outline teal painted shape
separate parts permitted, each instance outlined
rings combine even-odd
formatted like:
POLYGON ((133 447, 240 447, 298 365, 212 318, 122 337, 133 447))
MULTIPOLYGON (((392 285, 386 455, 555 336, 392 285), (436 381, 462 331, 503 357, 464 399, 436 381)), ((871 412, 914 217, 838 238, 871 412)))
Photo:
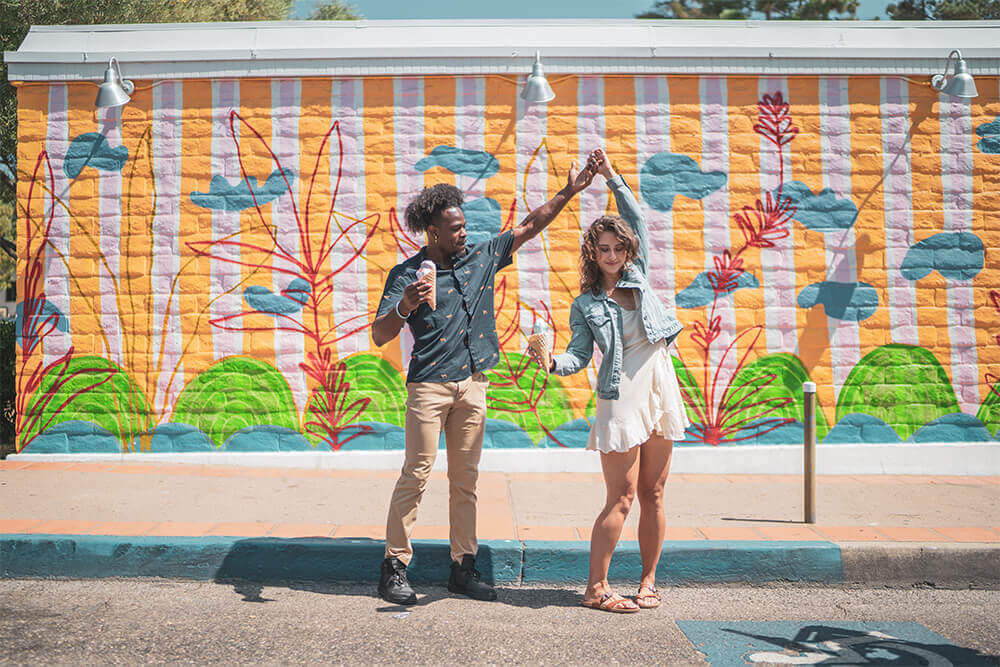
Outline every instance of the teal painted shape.
POLYGON ((227 439, 220 449, 230 452, 292 451, 313 451, 317 449, 309 443, 301 433, 290 428, 271 425, 253 425, 239 430, 227 439))
POLYGON ((359 422, 350 426, 359 427, 357 430, 347 431, 343 437, 349 437, 361 429, 360 427, 367 426, 370 430, 355 437, 342 445, 341 451, 351 450, 356 451, 378 451, 390 449, 404 449, 404 431, 400 426, 378 422, 359 422))
POLYGON ((63 168, 65 174, 71 179, 75 179, 85 167, 89 166, 100 171, 116 172, 122 170, 129 157, 128 150, 124 145, 112 149, 103 133, 90 132, 79 135, 71 141, 64 159, 63 168))
POLYGON ((977 144, 977 148, 982 152, 988 154, 1000 154, 1000 115, 995 120, 983 124, 976 128, 975 133, 981 138, 977 144))
POLYGON ((973 415, 962 413, 950 413, 942 416, 923 426, 913 433, 909 440, 916 443, 939 442, 986 442, 992 440, 992 435, 979 419, 973 415))
POLYGON ((488 178, 496 174, 499 169, 499 161, 494 155, 488 152, 463 149, 448 145, 440 145, 432 149, 431 153, 417 162, 415 168, 419 171, 426 171, 434 167, 441 167, 455 174, 480 179, 488 178))
POLYGON ((878 308, 878 294, 874 287, 864 282, 851 282, 821 281, 805 287, 798 295, 797 303, 800 308, 808 309, 822 304, 826 316, 847 321, 861 321, 871 316, 878 308))
MULTIPOLYGON (((667 586, 711 582, 719 583, 728 582, 762 583, 774 581, 796 581, 818 583, 843 583, 843 567, 840 548, 835 543, 824 541, 720 541, 711 542, 665 541, 655 578, 667 586)), ((525 541, 524 546, 523 583, 586 583, 589 569, 589 542, 525 541)), ((623 541, 618 544, 611 562, 608 580, 633 584, 641 577, 641 558, 637 542, 623 541)))
MULTIPOLYGON (((708 278, 708 272, 700 272, 689 285, 676 294, 676 303, 679 308, 694 308, 701 307, 711 304, 715 297, 715 292, 708 278)), ((739 289, 746 288, 759 288, 759 283, 755 276, 748 271, 744 271, 736 280, 736 287, 729 291, 720 293, 720 296, 727 296, 739 289)))
POLYGON ((22 301, 16 304, 15 314, 16 322, 15 328, 16 344, 23 349, 22 332, 23 328, 27 328, 36 337, 39 328, 47 320, 54 317, 56 330, 63 332, 69 332, 69 320, 58 308, 45 298, 37 300, 41 306, 34 306, 35 300, 22 301), (36 313, 32 315, 31 320, 25 327, 24 318, 25 304, 28 303, 36 313))
POLYGON ((699 200, 717 191, 725 185, 728 176, 723 172, 717 171, 703 172, 697 162, 687 155, 660 152, 652 156, 643 164, 640 174, 640 193, 647 203, 658 211, 672 211, 675 196, 680 195, 699 200))
POLYGON ((991 664, 982 653, 957 646, 938 634, 917 623, 909 622, 818 620, 776 621, 725 621, 677 620, 676 624, 697 651, 701 652, 712 667, 742 667, 753 664, 907 665, 986 665, 991 664))
MULTIPOLYGON (((150 452, 215 452, 216 448, 208 435, 199 429, 191 425, 183 423, 165 423, 156 427, 153 431, 150 446, 150 452)), ((140 443, 138 437, 133 443, 134 451, 140 451, 140 443)))
POLYGON ((906 279, 913 281, 923 278, 935 270, 939 271, 944 277, 953 280, 969 280, 975 277, 984 267, 984 247, 980 238, 971 232, 942 232, 933 235, 911 246, 907 252, 899 270, 906 279))
MULTIPOLYGON (((584 449, 588 441, 591 428, 589 422, 584 418, 578 418, 561 425, 552 432, 555 437, 563 447, 573 449, 584 449)), ((558 448, 561 446, 547 436, 539 442, 539 447, 558 448)))
POLYGON ((467 243, 472 244, 485 242, 499 233, 502 225, 501 205, 493 198, 484 197, 465 202, 461 207, 466 220, 466 228, 468 237, 467 243))
POLYGON ((250 307, 261 313, 273 316, 280 314, 288 315, 300 312, 307 301, 312 289, 310 284, 302 278, 294 278, 280 294, 274 294, 266 287, 255 285, 248 286, 244 291, 243 296, 250 307))
POLYGON ((78 420, 67 420, 47 429, 37 436, 23 449, 21 453, 37 454, 42 453, 120 453, 122 449, 119 440, 107 430, 93 422, 78 420))
MULTIPOLYGON (((838 198, 836 193, 830 188, 824 188, 817 195, 805 184, 799 181, 791 181, 783 185, 781 189, 782 195, 789 198, 796 209, 794 219, 809 229, 817 231, 832 231, 848 229, 855 223, 858 213, 856 205, 848 198, 838 198)), ((774 192, 775 199, 778 192, 776 188, 774 192)))
MULTIPOLYGON (((81 535, 0 535, 0 577, 82 578, 133 577, 154 577, 225 582, 286 583, 290 581, 341 583, 375 583, 379 575, 378 564, 384 556, 384 541, 367 539, 195 537, 132 537, 81 535)), ((520 542, 509 540, 484 540, 479 543, 476 565, 486 581, 502 585, 520 581, 522 549, 520 542)), ((414 555, 406 573, 413 583, 439 583, 448 578, 450 558, 447 540, 413 541, 414 555)))
POLYGON ((487 418, 485 427, 484 448, 497 449, 524 448, 534 448, 535 446, 528 434, 519 426, 509 421, 487 418))
POLYGON ((804 443, 804 425, 800 421, 788 422, 776 428, 771 428, 779 421, 772 418, 761 418, 750 423, 735 433, 731 439, 721 441, 719 445, 735 446, 758 445, 799 444, 804 443))
POLYGON ((895 444, 903 441, 893 428, 877 417, 862 413, 851 413, 846 415, 834 426, 823 440, 822 444, 863 444, 867 443, 878 444, 895 444))
POLYGON ((258 188, 256 177, 250 176, 233 185, 224 177, 220 175, 213 176, 210 182, 208 192, 193 191, 190 195, 191 202, 202 208, 227 211, 239 211, 254 207, 254 195, 258 206, 262 206, 276 199, 287 192, 290 185, 294 183, 295 173, 288 169, 275 169, 268 177, 264 185, 258 188))

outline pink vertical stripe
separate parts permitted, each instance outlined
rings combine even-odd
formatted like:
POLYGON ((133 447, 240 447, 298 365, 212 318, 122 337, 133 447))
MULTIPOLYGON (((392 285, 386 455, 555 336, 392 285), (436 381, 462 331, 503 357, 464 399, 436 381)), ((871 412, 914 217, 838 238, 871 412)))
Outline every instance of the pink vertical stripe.
MULTIPOLYGON (((45 263, 44 289, 46 299, 58 309, 70 326, 67 332, 55 330, 46 337, 43 346, 43 363, 47 365, 67 352, 71 345, 72 321, 71 317, 68 273, 64 261, 70 258, 70 214, 46 191, 44 198, 44 210, 46 214, 51 212, 53 216, 49 241, 55 248, 48 247, 44 249, 45 263)), ((69 207, 70 184, 63 169, 64 159, 70 143, 68 120, 68 92, 66 84, 50 84, 46 136, 46 148, 54 178, 54 193, 69 207)), ((48 171, 41 178, 48 187, 48 171)))
MULTIPOLYGON (((101 325, 107 337, 110 349, 105 351, 105 356, 119 365, 123 364, 122 333, 116 293, 120 287, 118 281, 122 241, 121 214, 122 175, 120 171, 99 171, 99 209, 100 249, 112 275, 102 272, 100 282, 101 325)), ((121 107, 103 109, 101 113, 101 132, 105 136, 110 147, 115 148, 122 144, 121 125, 121 107)))
MULTIPOLYGON (((397 194, 396 207, 400 224, 405 227, 404 214, 406 207, 424 187, 424 175, 415 169, 415 163, 425 155, 424 120, 424 79, 397 77, 394 81, 394 144, 397 194)), ((412 354, 413 338, 409 328, 404 326, 401 336, 402 360, 404 371, 408 368, 412 354)), ((420 246, 425 243, 425 238, 413 238, 420 246)), ((400 251, 397 256, 397 261, 401 261, 407 257, 400 251)))
POLYGON ((181 150, 183 123, 182 83, 177 82, 160 82, 153 90, 153 148, 157 167, 154 173, 157 194, 155 218, 153 225, 153 254, 152 275, 154 330, 150 332, 154 357, 158 360, 162 351, 162 359, 157 380, 157 402, 154 406, 161 420, 171 412, 177 396, 184 385, 184 374, 182 361, 183 335, 180 321, 179 292, 174 292, 174 282, 180 267, 181 150))
POLYGON ((909 102, 905 83, 894 77, 882 77, 881 82, 882 103, 881 107, 882 125, 884 214, 886 238, 886 255, 888 294, 892 342, 918 345, 919 341, 916 311, 915 285, 903 276, 900 269, 909 247, 913 244, 912 189, 909 132, 909 102))
MULTIPOLYGON (((518 96, 517 101, 517 112, 516 147, 518 220, 523 219, 532 208, 542 205, 548 198, 548 179, 549 155, 545 149, 540 150, 528 169, 533 152, 539 147, 547 132, 547 108, 545 104, 527 103, 518 96)), ((524 304, 533 308, 539 308, 541 303, 549 303, 551 298, 549 288, 549 265, 544 251, 548 244, 548 232, 544 231, 522 245, 517 254, 519 297, 524 304)), ((526 338, 522 336, 520 341, 522 352, 526 347, 526 338)), ((529 324, 522 318, 522 328, 529 324)))
MULTIPOLYGON (((786 238, 774 240, 774 248, 762 248, 761 253, 762 288, 764 292, 767 353, 783 352, 798 353, 797 314, 794 248, 794 236, 791 232, 786 238)), ((762 136, 760 142, 760 179, 762 200, 769 191, 774 196, 783 176, 785 184, 792 180, 789 148, 787 144, 780 150, 762 136)), ((760 78, 759 83, 759 98, 780 92, 786 102, 790 103, 786 79, 780 78, 760 78)))
MULTIPOLYGON (((235 145, 230 127, 230 111, 238 110, 239 84, 235 79, 212 81, 213 111, 212 159, 212 176, 221 175, 231 186, 239 183, 242 178, 235 145)), ((241 267, 234 262, 240 259, 239 249, 229 246, 215 248, 212 253, 231 261, 211 259, 211 294, 213 301, 210 311, 212 320, 239 313, 243 310, 242 291, 239 286, 241 279, 241 267)), ((212 210, 212 240, 224 239, 236 243, 240 241, 240 211, 212 210)), ((231 331, 212 326, 213 354, 215 359, 241 354, 243 350, 243 333, 238 330, 231 331)), ((237 140, 239 136, 238 125, 234 125, 237 140)))
MULTIPOLYGON (((343 229, 367 215, 365 187, 362 81, 356 79, 347 79, 332 82, 332 121, 339 122, 343 149, 342 172, 337 186, 338 152, 331 150, 331 186, 338 189, 334 217, 331 221, 331 238, 335 238, 343 229)), ((335 271, 346 265, 334 279, 333 310, 337 336, 343 336, 365 324, 368 312, 367 265, 365 254, 355 257, 356 250, 364 245, 369 225, 376 224, 374 219, 366 224, 355 225, 348 233, 348 238, 340 240, 331 256, 331 270, 335 271)), ((370 331, 363 329, 339 341, 337 346, 338 356, 344 357, 369 349, 370 331)))
MULTIPOLYGON (((300 146, 299 141, 299 126, 302 79, 272 79, 271 86, 272 149, 279 159, 281 166, 296 175, 291 184, 295 199, 289 193, 283 193, 270 205, 271 219, 279 245, 290 255, 301 259, 301 249, 299 245, 299 227, 295 212, 302 175, 299 163, 300 146)), ((305 360, 305 339, 302 333, 295 331, 274 331, 275 363, 288 383, 300 414, 305 410, 308 398, 307 378, 299 365, 305 360)), ((272 289, 277 293, 286 288, 294 278, 288 274, 273 272, 272 289)), ((294 270, 295 266, 275 255, 271 261, 275 268, 294 270)), ((288 323, 276 318, 275 326, 284 326, 288 323)))
MULTIPOLYGON (((944 232, 972 232, 973 180, 972 135, 971 105, 969 100, 942 95, 939 102, 941 130, 944 232)), ((951 378, 961 408, 965 413, 976 414, 980 405, 978 359, 975 336, 975 303, 972 281, 947 279, 948 332, 951 345, 951 378)))

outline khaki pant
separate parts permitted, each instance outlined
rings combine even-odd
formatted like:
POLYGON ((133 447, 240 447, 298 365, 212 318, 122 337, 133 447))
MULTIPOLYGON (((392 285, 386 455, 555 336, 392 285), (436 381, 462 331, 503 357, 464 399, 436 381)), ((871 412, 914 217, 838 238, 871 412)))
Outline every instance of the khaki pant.
POLYGON ((487 378, 480 372, 460 382, 435 383, 431 382, 408 383, 405 425, 405 461, 391 498, 386 527, 386 557, 395 557, 408 565, 412 557, 410 537, 417 515, 417 510, 436 456, 441 432, 445 433, 448 465, 450 541, 452 559, 460 562, 463 555, 476 555, 478 548, 476 533, 476 487, 485 426, 487 378))

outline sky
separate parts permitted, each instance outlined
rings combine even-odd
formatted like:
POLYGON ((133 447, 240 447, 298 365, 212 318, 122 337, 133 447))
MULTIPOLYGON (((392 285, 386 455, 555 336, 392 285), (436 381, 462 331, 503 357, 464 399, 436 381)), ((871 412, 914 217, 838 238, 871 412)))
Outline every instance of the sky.
MULTIPOLYGON (((366 19, 469 18, 632 18, 638 13, 650 8, 655 0, 414 0, 347 0, 366 19)), ((860 0, 858 15, 859 19, 887 18, 883 10, 890 0, 860 0)), ((295 18, 304 18, 321 0, 295 0, 295 18)))

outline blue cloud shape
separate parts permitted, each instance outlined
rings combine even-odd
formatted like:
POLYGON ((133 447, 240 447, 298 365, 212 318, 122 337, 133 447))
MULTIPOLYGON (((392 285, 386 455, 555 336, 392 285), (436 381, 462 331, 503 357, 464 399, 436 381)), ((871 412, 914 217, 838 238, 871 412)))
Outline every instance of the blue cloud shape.
POLYGON ((863 413, 851 413, 846 415, 831 429, 823 440, 823 444, 832 444, 896 443, 903 442, 894 429, 879 418, 863 413))
POLYGON ((984 267, 984 247, 980 238, 971 232, 940 232, 911 246, 900 267, 900 271, 905 278, 912 281, 920 279, 937 270, 946 278, 954 280, 967 280, 976 276, 984 267))
MULTIPOLYGON (((23 324, 25 307, 24 301, 16 303, 16 343, 24 349, 21 332, 25 328, 36 335, 39 327, 52 315, 56 315, 56 330, 64 332, 69 332, 69 322, 67 317, 63 315, 59 309, 48 300, 40 299, 40 306, 32 306, 32 310, 36 311, 32 316, 32 320, 24 328, 23 324)), ((35 300, 29 300, 30 304, 35 300)))
POLYGON ((268 177, 264 185, 258 189, 256 177, 250 176, 233 186, 221 175, 212 176, 208 193, 195 191, 190 194, 190 200, 196 205, 203 208, 228 211, 240 211, 254 206, 253 191, 259 205, 267 204, 288 191, 283 176, 287 177, 289 184, 294 181, 295 175, 290 169, 276 169, 268 177))
POLYGON ((265 287, 256 285, 248 286, 244 291, 243 296, 247 303, 258 312, 273 316, 279 314, 288 315, 301 311, 311 292, 311 286, 307 281, 301 278, 294 278, 280 294, 275 294, 265 287))
POLYGON ((827 316, 842 320, 861 321, 871 316, 878 308, 878 294, 874 287, 864 282, 848 282, 822 281, 808 286, 799 293, 797 303, 800 308, 808 309, 821 304, 827 316))
POLYGON ((66 175, 72 179, 77 177, 87 165, 101 171, 121 171, 128 159, 128 149, 124 146, 111 148, 105 136, 96 132, 90 132, 79 135, 71 141, 64 160, 63 169, 66 175))
POLYGON ((679 194, 690 198, 699 200, 723 187, 727 179, 727 174, 719 171, 703 172, 697 162, 688 156, 666 152, 660 152, 648 159, 641 169, 640 190, 642 196, 650 206, 659 211, 668 211, 672 209, 675 196, 679 194))
POLYGON ((989 154, 1000 154, 1000 115, 995 120, 977 127, 975 131, 977 135, 981 137, 977 145, 978 148, 981 152, 989 154))
POLYGON ((499 162, 495 156, 488 152, 468 150, 446 145, 439 145, 434 148, 428 156, 423 158, 416 163, 415 168, 420 171, 426 171, 436 166, 442 167, 455 174, 479 178, 488 178, 496 174, 499 169, 499 162))
POLYGON ((502 225, 501 206, 495 199, 486 197, 465 202, 461 207, 466 220, 466 226, 468 237, 467 243, 480 243, 485 241, 499 233, 502 225))
POLYGON ((927 442, 988 442, 993 438, 988 430, 978 418, 970 414, 958 413, 950 413, 942 416, 926 424, 912 434, 909 440, 916 443, 927 442))
MULTIPOLYGON (((676 306, 683 308, 694 308, 708 305, 714 300, 715 292, 708 278, 708 272, 701 272, 695 278, 690 285, 676 294, 676 306)), ((751 272, 744 272, 738 277, 736 288, 727 294, 731 293, 738 289, 759 287, 759 282, 751 272)))
POLYGON ((820 231, 830 231, 847 229, 853 225, 858 215, 857 206, 848 198, 838 198, 836 193, 830 188, 825 188, 815 195, 807 185, 799 181, 791 181, 782 186, 782 194, 790 198, 792 203, 797 209, 794 219, 809 229, 820 231))

